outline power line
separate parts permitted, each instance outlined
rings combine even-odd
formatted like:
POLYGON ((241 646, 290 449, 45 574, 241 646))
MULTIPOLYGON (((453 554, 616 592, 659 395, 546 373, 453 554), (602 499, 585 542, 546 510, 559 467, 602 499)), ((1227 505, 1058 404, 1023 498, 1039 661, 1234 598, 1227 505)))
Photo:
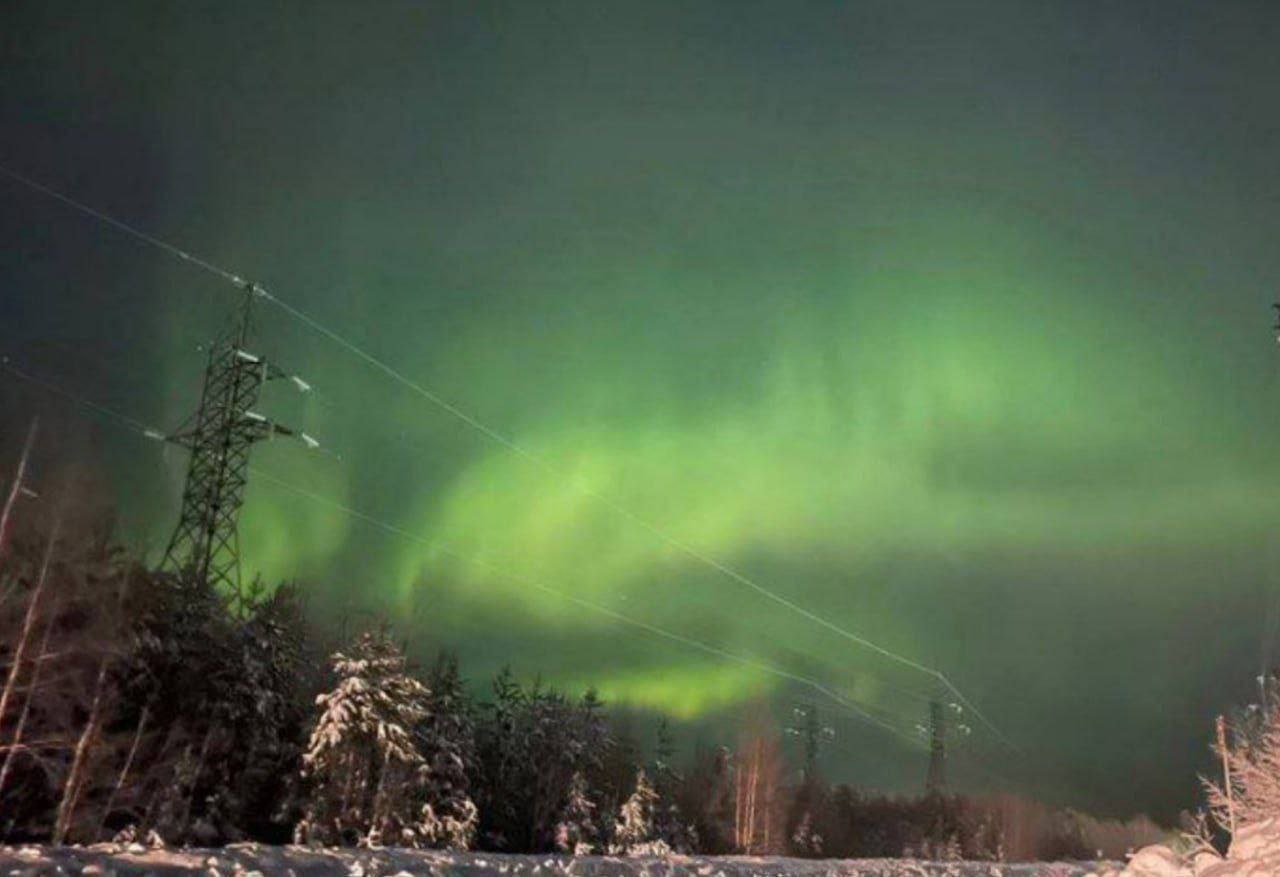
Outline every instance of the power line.
MULTIPOLYGON (((390 534, 432 547, 465 563, 472 563, 519 584, 539 590, 653 635, 805 686, 826 697, 858 719, 869 723, 899 738, 912 747, 920 747, 920 741, 891 722, 869 712, 872 708, 895 718, 892 711, 872 704, 862 705, 852 701, 815 679, 754 659, 739 655, 625 615, 607 607, 504 570, 482 559, 466 556, 439 542, 433 542, 395 525, 283 481, 255 467, 249 467, 254 476, 316 503, 340 512, 390 534)), ((0 357, 0 366, 14 375, 65 399, 109 418, 123 428, 153 440, 162 437, 141 421, 99 404, 15 367, 8 357, 0 357)), ((1012 787, 1009 780, 975 761, 974 767, 1012 787)), ((855 754, 838 746, 848 754, 855 754)))
MULTIPOLYGON (((672 536, 608 497, 571 481, 574 489, 642 528, 656 538, 701 563, 815 624, 889 660, 933 678, 965 706, 1003 743, 1015 751, 1021 752, 950 679, 940 671, 884 647, 828 620, 755 581, 739 571, 672 536)), ((256 290, 291 316, 323 335, 348 352, 507 449, 553 475, 564 475, 559 469, 498 431, 423 386, 384 361, 262 287, 257 285, 256 290)), ((207 271, 242 288, 249 284, 238 275, 215 265, 13 171, 0 167, 0 172, 31 188, 207 271)))
POLYGON ((872 714, 818 681, 764 662, 726 651, 711 645, 624 615, 604 606, 497 567, 483 559, 461 554, 438 542, 430 540, 332 500, 283 481, 253 467, 254 476, 291 492, 354 518, 384 531, 435 549, 465 563, 471 563, 517 584, 535 589, 568 601, 649 633, 775 676, 805 685, 822 694, 869 722, 909 741, 911 736, 872 714))
POLYGON ((0 360, 0 366, 15 376, 54 394, 101 414, 134 431, 141 432, 146 438, 157 438, 162 434, 152 429, 142 422, 96 403, 86 398, 73 393, 21 369, 14 365, 8 356, 2 356, 0 360))
MULTIPOLYGON (((806 686, 830 699, 862 719, 909 742, 914 742, 909 734, 882 719, 815 679, 791 672, 771 664, 726 651, 717 647, 625 615, 607 607, 504 570, 482 559, 464 555, 439 542, 434 542, 397 526, 279 479, 255 467, 248 468, 254 476, 319 504, 340 512, 384 531, 436 549, 460 561, 477 565, 523 586, 535 589, 607 616, 614 620, 691 648, 806 686)), ((7 356, 0 359, 0 367, 20 378, 81 406, 110 418, 119 425, 145 438, 156 440, 163 439, 163 435, 136 419, 110 409, 13 366, 7 356)))
POLYGON ((7 168, 0 166, 0 173, 32 189, 44 194, 144 242, 161 249, 182 260, 194 265, 223 279, 240 286, 246 285, 246 281, 233 273, 220 268, 160 239, 135 228, 113 217, 7 168))
MULTIPOLYGON (((574 482, 569 482, 574 489, 630 521, 677 550, 812 622, 884 657, 934 678, 983 721, 994 734, 1013 748, 1017 749, 944 674, 862 637, 828 620, 753 580, 737 570, 670 535, 605 495, 574 482)), ((562 472, 539 456, 431 391, 388 364, 279 298, 265 289, 263 295, 289 314, 396 381, 547 473, 559 476, 562 472)))
MULTIPOLYGON (((45 380, 23 371, 12 365, 9 356, 0 357, 0 365, 4 365, 14 375, 71 401, 107 416, 132 430, 140 431, 146 438, 155 439, 166 439, 165 435, 161 434, 156 430, 149 428, 145 423, 99 405, 89 399, 79 396, 45 380)), ((903 685, 886 684, 888 688, 898 693, 908 695, 912 698, 928 702, 928 695, 924 695, 903 685)), ((340 506, 340 510, 348 512, 371 524, 397 530, 394 526, 381 521, 376 522, 360 512, 340 506)), ((899 718, 889 709, 870 703, 862 703, 859 708, 869 711, 877 711, 891 718, 899 718)), ((88 351, 90 356, 100 361, 102 366, 116 374, 121 374, 119 367, 88 351)), ((275 480, 272 476, 253 467, 249 467, 252 474, 259 475, 266 480, 275 480)), ((312 449, 325 453, 342 462, 342 457, 321 447, 312 449)), ((320 497, 312 497, 317 501, 334 504, 334 502, 320 497)), ((315 396, 316 390, 312 388, 307 390, 307 397, 315 396)), ((457 553, 448 552, 469 562, 472 558, 466 558, 457 553)), ((288 488, 298 492, 297 488, 290 488, 282 483, 282 487, 288 488)), ((417 539, 412 534, 398 534, 417 539)), ((807 685, 810 680, 804 680, 807 685)), ((503 571, 498 571, 500 575, 503 571)))

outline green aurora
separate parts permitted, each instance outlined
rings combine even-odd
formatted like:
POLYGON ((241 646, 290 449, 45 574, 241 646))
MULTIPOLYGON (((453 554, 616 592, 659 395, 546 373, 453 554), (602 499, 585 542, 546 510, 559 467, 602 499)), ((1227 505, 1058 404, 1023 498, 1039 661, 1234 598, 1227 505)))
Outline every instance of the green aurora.
MULTIPOLYGON (((262 480, 252 482, 241 533, 247 569, 305 584, 321 612, 386 612, 425 655, 447 646, 478 681, 502 667, 678 721, 689 739, 731 739, 743 710, 762 701, 783 721, 793 703, 818 696, 793 681, 652 636, 530 585, 530 581, 827 685, 907 730, 923 717, 931 680, 816 626, 673 546, 675 540, 859 635, 948 674, 1023 751, 1013 755, 981 726, 955 767, 961 787, 1013 786, 1030 794, 1112 813, 1170 814, 1192 802, 1210 716, 1245 697, 1272 642, 1280 389, 1267 309, 1278 268, 1275 162, 1280 81, 1275 10, 1249 4, 1133 6, 991 4, 981 13, 946 4, 712 3, 694 4, 440 4, 260 9, 256 4, 23 7, 8 46, 17 73, 0 91, 6 130, 23 130, 22 168, 265 285, 545 461, 514 453, 265 304, 259 344, 318 388, 310 400, 273 388, 263 407, 321 438, 341 460, 274 443, 254 459, 262 471, 421 537, 403 539, 262 480)), ((6 271, 22 289, 67 291, 25 304, 0 337, 36 367, 150 423, 176 425, 195 402, 202 360, 195 346, 225 318, 230 289, 13 187, 5 191, 6 271), (124 369, 108 375, 35 339, 75 343, 124 369), (108 300, 134 324, 109 331, 84 310, 108 300), (13 217, 38 214, 42 235, 13 217)), ((174 516, 184 463, 105 428, 86 443, 113 474, 125 528, 142 547, 162 544, 174 516)), ((836 777, 892 789, 917 786, 925 768, 917 749, 820 701, 840 731, 824 761, 836 777)), ((6 386, 5 407, 25 415, 39 402, 6 386)))

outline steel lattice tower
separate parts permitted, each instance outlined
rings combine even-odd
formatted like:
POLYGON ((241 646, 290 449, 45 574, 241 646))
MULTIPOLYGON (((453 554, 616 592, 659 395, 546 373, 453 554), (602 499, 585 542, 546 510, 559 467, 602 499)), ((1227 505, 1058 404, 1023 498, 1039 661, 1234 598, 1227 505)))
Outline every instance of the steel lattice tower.
POLYGON ((946 774, 945 770, 946 754, 945 732, 946 718, 942 703, 938 699, 930 700, 929 729, 929 741, 930 757, 926 779, 926 791, 930 794, 942 794, 946 787, 946 774))
POLYGON ((810 703, 793 709, 793 716, 797 724, 787 728, 786 733, 802 738, 804 746, 804 777, 807 782, 813 781, 817 776, 816 767, 820 743, 824 740, 834 740, 835 732, 833 728, 820 724, 817 706, 810 703))
POLYGON ((309 436, 280 425, 253 411, 266 381, 287 376, 304 392, 310 388, 299 377, 286 375, 246 349, 253 330, 253 305, 262 292, 255 284, 244 283, 244 294, 228 330, 211 346, 198 411, 174 434, 157 437, 188 448, 190 455, 179 518, 160 568, 208 582, 226 595, 234 612, 243 607, 237 523, 248 480, 250 450, 256 442, 278 435, 298 437, 311 447, 318 446, 309 436))

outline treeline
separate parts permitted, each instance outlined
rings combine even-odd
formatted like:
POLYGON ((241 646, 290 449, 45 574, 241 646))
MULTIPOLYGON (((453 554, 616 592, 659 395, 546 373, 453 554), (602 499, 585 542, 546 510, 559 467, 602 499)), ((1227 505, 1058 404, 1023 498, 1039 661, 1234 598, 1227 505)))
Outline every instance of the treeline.
POLYGON ((241 840, 587 854, 740 853, 838 857, 1026 858, 1094 856, 1080 821, 1046 819, 1031 835, 1018 827, 1027 807, 941 796, 907 799, 863 796, 847 785, 829 787, 811 770, 798 775, 784 763, 778 736, 763 718, 750 724, 737 747, 700 747, 678 764, 664 723, 648 746, 610 717, 594 693, 573 697, 503 671, 480 699, 472 697, 453 658, 443 653, 426 669, 413 668, 389 628, 377 627, 336 645, 310 624, 294 588, 253 589, 235 611, 199 580, 149 571, 112 542, 108 526, 84 522, 42 526, 27 520, 0 549, 0 837, 7 842, 92 842, 116 839, 212 846, 241 840))

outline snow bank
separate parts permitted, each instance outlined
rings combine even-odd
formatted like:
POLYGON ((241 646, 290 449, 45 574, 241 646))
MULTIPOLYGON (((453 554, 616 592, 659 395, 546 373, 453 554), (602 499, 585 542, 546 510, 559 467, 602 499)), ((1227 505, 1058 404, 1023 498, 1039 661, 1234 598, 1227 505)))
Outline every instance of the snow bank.
POLYGON ((1280 873, 1280 820, 1270 819, 1239 829, 1225 859, 1210 853, 1200 853, 1192 863, 1186 863, 1166 847, 1157 845, 1141 849, 1121 871, 1101 871, 1098 877, 1278 877, 1280 873))
POLYGON ((1240 829, 1234 838, 1225 860, 1207 862, 1195 872, 1196 877, 1267 877, 1280 874, 1280 820, 1272 818, 1240 829))
POLYGON ((824 860, 748 857, 577 857, 557 855, 534 856, 479 853, 460 854, 404 849, 368 850, 319 850, 308 848, 234 844, 224 848, 147 850, 139 845, 102 845, 87 847, 0 847, 0 875, 73 874, 123 875, 269 875, 369 877, 415 877, 419 875, 474 877, 481 875, 603 877, 765 877, 769 875, 850 875, 854 877, 1091 877, 1117 873, 1118 866, 1097 863, 1010 864, 981 862, 933 862, 913 860, 824 860))
POLYGON ((1180 857, 1167 847, 1153 844, 1138 851, 1124 868, 1117 871, 1101 871, 1099 877, 1193 877, 1193 872, 1180 857))

